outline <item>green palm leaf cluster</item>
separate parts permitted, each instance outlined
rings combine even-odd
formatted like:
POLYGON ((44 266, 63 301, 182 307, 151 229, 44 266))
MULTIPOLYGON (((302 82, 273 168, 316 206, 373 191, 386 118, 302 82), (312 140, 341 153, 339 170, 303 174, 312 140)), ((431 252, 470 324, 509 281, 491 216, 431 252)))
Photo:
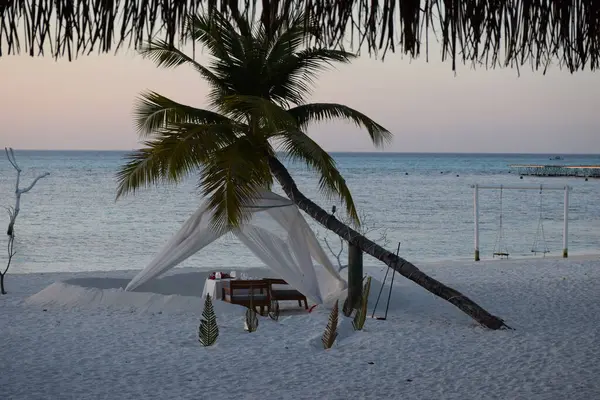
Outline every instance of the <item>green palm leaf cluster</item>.
POLYGON ((391 140, 390 132, 363 114, 345 105, 326 103, 306 103, 318 74, 336 63, 347 63, 354 59, 354 54, 341 50, 304 46, 317 31, 315 23, 302 14, 274 18, 267 29, 263 23, 244 17, 231 18, 216 13, 191 16, 187 19, 187 37, 204 48, 210 59, 205 66, 163 40, 152 40, 140 51, 143 56, 152 60, 160 67, 173 68, 185 65, 193 67, 211 88, 206 94, 209 101, 208 110, 179 103, 152 91, 141 93, 135 107, 135 122, 145 147, 128 155, 128 160, 118 173, 118 197, 147 186, 165 182, 179 182, 192 173, 199 173, 199 186, 213 211, 213 228, 224 229, 239 225, 247 216, 242 210, 260 191, 272 188, 274 178, 269 162, 283 154, 289 159, 301 162, 320 175, 319 188, 321 192, 342 202, 355 223, 359 223, 355 205, 349 190, 332 157, 305 133, 311 123, 337 119, 346 120, 366 129, 375 145, 382 146, 391 140))
POLYGON ((245 329, 249 333, 255 332, 257 330, 259 323, 259 321, 256 310, 251 306, 246 309, 245 316, 245 329))
POLYGON ((325 349, 328 349, 332 347, 338 335, 337 331, 339 310, 338 302, 337 299, 332 309, 323 335, 321 340, 325 349))
POLYGON ((207 295, 205 301, 204 310, 203 310, 201 322, 199 328, 199 342, 204 346, 209 346, 213 345, 216 341, 219 335, 219 329, 216 321, 216 317, 212 303, 210 295, 207 295))
POLYGON ((251 287, 250 292, 250 303, 245 313, 245 329, 250 333, 254 332, 257 330, 259 323, 258 317, 253 303, 254 295, 254 291, 251 287))
POLYGON ((366 321, 368 304, 368 300, 370 292, 371 280, 370 276, 366 278, 363 288, 359 306, 353 319, 352 323, 354 330, 362 330, 366 321))

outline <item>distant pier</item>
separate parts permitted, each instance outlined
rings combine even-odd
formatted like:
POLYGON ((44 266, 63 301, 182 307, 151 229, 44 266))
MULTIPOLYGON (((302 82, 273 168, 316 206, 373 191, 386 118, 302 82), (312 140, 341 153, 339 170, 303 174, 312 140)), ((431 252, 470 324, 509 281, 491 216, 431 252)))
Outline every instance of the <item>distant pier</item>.
POLYGON ((511 170, 515 171, 520 175, 526 175, 550 177, 579 177, 600 178, 600 165, 538 165, 516 164, 512 164, 508 166, 511 170))

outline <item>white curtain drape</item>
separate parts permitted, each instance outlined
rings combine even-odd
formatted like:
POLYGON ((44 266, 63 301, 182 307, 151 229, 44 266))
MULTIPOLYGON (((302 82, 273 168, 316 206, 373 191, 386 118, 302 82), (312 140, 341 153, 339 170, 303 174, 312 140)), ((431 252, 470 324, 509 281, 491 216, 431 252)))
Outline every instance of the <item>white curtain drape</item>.
MULTIPOLYGON (((346 284, 332 264, 319 243, 314 233, 295 205, 288 199, 270 192, 263 192, 246 210, 255 215, 246 223, 232 233, 277 275, 288 282, 291 286, 305 295, 312 301, 318 304, 328 303, 346 288, 346 284), (269 216, 284 230, 285 234, 277 234, 256 224, 258 213, 269 216)), ((214 241, 227 232, 217 233, 210 228, 211 213, 204 203, 183 225, 180 229, 167 243, 147 267, 132 279, 125 290, 132 291, 148 281, 157 277, 172 268, 214 241)))

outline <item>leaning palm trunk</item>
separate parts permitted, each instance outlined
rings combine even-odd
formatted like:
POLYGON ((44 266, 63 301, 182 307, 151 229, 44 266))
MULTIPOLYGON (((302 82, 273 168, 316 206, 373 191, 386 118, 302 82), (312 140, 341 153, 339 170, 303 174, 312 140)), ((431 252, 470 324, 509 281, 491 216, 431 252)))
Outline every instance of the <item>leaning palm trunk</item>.
POLYGON ((326 228, 330 230, 368 254, 383 262, 389 267, 431 292, 456 306, 483 326, 496 330, 507 326, 502 319, 492 315, 461 293, 428 276, 411 263, 378 245, 356 231, 325 211, 299 191, 292 177, 282 163, 274 157, 270 157, 269 165, 272 172, 289 198, 302 210, 326 228))

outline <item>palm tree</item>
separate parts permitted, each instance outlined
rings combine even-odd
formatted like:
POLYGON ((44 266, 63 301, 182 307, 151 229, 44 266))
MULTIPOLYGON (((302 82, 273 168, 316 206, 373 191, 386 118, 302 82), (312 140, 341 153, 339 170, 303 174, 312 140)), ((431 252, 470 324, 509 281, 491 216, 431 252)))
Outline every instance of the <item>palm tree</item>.
POLYGON ((356 226, 360 223, 352 196, 332 157, 304 132, 308 124, 315 121, 342 119, 352 121, 366 130, 375 146, 382 146, 392 138, 390 132, 367 116, 347 106, 327 103, 305 103, 318 73, 334 63, 349 63, 355 56, 349 52, 317 47, 304 47, 308 36, 319 33, 312 21, 299 12, 286 23, 283 18, 271 18, 269 29, 262 23, 241 17, 230 19, 222 14, 191 16, 188 22, 188 38, 202 44, 212 58, 206 67, 164 41, 151 41, 142 51, 142 55, 151 59, 160 67, 176 67, 184 64, 191 65, 210 85, 209 99, 210 111, 178 103, 155 92, 142 93, 135 109, 135 118, 140 135, 146 139, 146 147, 129 155, 129 160, 118 173, 118 197, 142 187, 164 181, 179 181, 191 173, 198 172, 200 176, 199 186, 214 212, 213 229, 224 229, 239 225, 247 216, 240 210, 264 188, 271 188, 276 180, 290 199, 302 210, 321 224, 363 251, 382 261, 406 277, 455 305, 485 326, 496 330, 504 325, 503 321, 491 315, 462 294, 429 277, 412 264, 381 247, 326 212, 299 190, 276 150, 283 150, 285 156, 304 163, 320 175, 319 189, 327 195, 338 197, 356 226))

